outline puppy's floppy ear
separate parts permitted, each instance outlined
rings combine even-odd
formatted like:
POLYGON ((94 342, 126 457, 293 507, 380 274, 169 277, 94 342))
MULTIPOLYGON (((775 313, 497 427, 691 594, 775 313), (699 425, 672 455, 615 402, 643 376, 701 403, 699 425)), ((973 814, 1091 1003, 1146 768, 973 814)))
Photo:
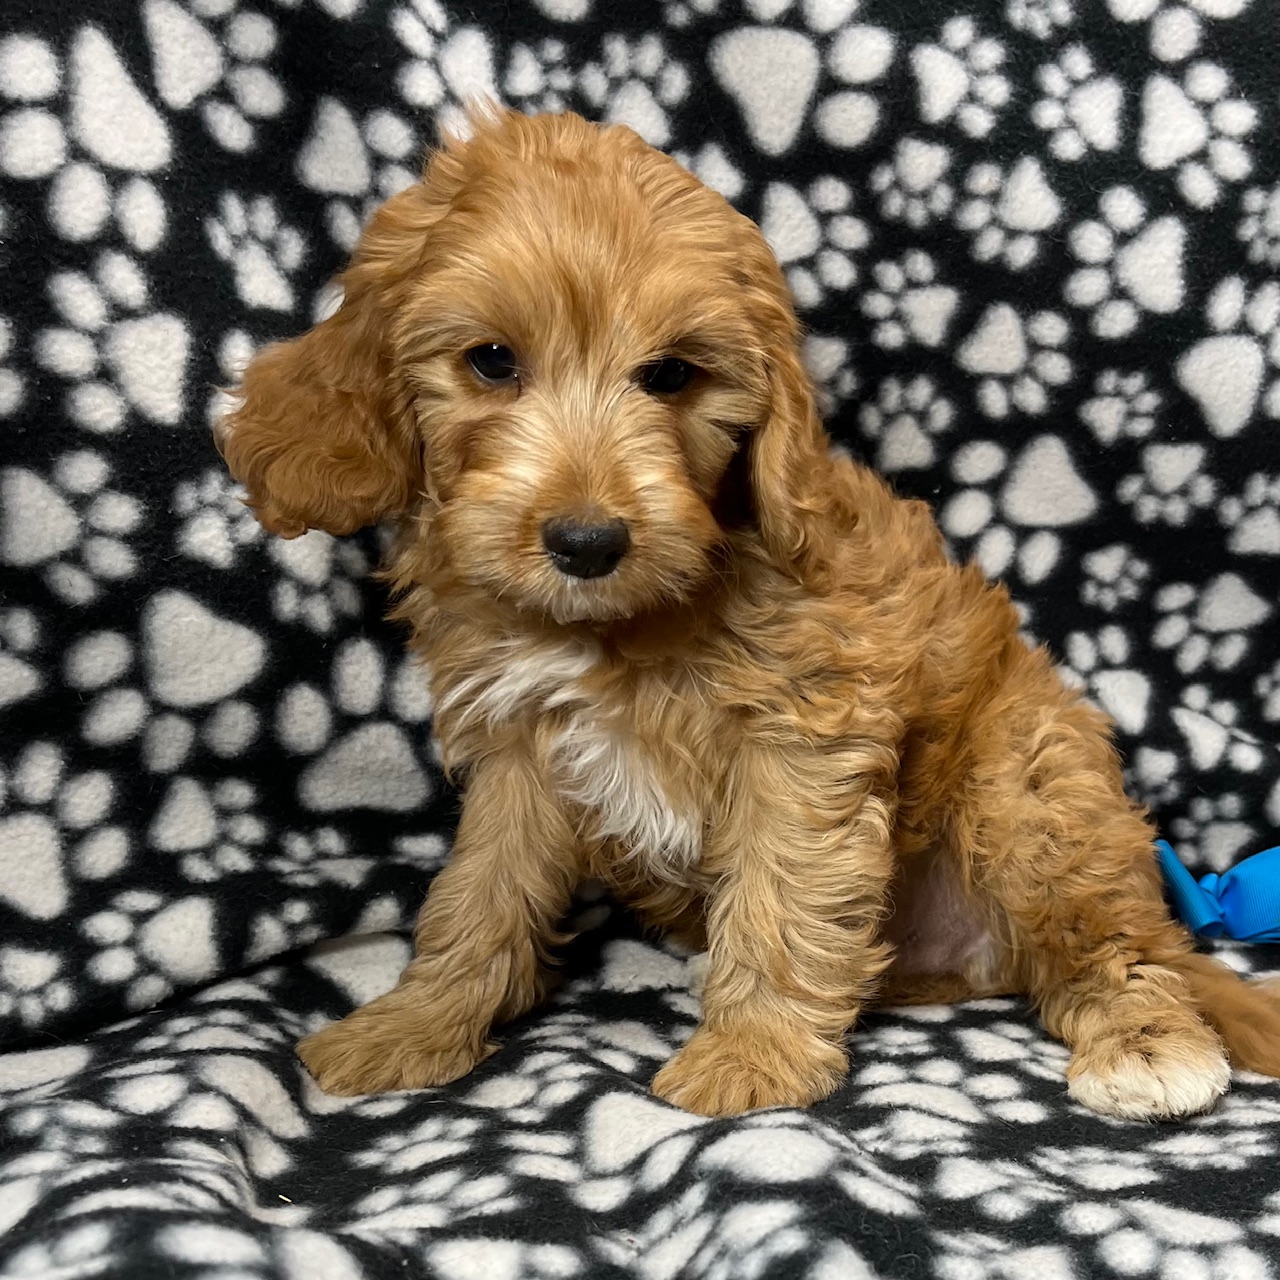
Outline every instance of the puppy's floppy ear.
POLYGON ((341 535, 407 510, 420 486, 422 474, 421 446, 414 424, 412 398, 390 344, 390 331, 399 292, 421 261, 429 229, 440 215, 440 205, 421 181, 387 201, 373 216, 341 281, 344 296, 338 311, 295 340, 271 345, 256 356, 244 372, 236 406, 216 428, 217 443, 232 474, 248 489, 250 504, 265 528, 283 537, 295 537, 310 527, 341 535))

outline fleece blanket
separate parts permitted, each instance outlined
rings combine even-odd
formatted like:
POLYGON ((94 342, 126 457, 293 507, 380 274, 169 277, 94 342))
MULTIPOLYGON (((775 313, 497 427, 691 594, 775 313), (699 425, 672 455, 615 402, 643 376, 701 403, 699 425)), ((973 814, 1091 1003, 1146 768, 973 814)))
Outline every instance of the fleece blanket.
MULTIPOLYGON (((477 91, 519 107, 627 121, 760 221, 788 272, 836 437, 934 506, 953 549, 1011 585, 1027 628, 1117 721, 1131 785, 1193 868, 1218 871, 1278 840, 1280 694, 1280 0, 971 0, 957 8, 863 0, 67 0, 57 5, 7 0, 0 11, 0 1277, 333 1280, 610 1277, 1240 1278, 1271 1277, 1280 1242, 1280 1084, 1246 1077, 1214 1115, 1171 1128, 1104 1122, 1067 1101, 1063 1052, 1015 1000, 874 1016, 853 1037, 850 1083, 817 1108, 706 1122, 653 1101, 645 1084, 696 1021, 688 958, 645 938, 607 902, 583 897, 562 990, 471 1077, 449 1088, 354 1102, 320 1096, 291 1055, 293 1040, 390 986, 407 955, 406 926, 447 849, 457 806, 432 757, 429 699, 382 615, 377 536, 272 541, 243 510, 209 443, 221 393, 256 346, 308 326, 371 207, 412 179, 437 126, 477 91)), ((1269 954, 1236 950, 1234 965, 1262 971, 1269 954)))

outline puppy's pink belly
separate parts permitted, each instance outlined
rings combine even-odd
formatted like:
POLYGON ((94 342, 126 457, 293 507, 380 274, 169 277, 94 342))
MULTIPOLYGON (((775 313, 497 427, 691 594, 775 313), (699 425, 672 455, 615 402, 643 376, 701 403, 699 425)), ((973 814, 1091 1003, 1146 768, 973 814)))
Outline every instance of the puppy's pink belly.
POLYGON ((897 947, 890 971, 900 974, 961 974, 990 968, 995 962, 996 940, 967 900, 944 854, 927 855, 894 885, 894 912, 884 927, 885 937, 897 947))

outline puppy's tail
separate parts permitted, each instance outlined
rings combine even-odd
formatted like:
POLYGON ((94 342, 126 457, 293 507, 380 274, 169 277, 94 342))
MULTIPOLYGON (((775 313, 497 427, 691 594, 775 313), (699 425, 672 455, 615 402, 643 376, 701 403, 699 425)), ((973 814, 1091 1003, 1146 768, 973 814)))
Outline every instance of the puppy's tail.
POLYGON ((1234 1067, 1280 1078, 1280 983, 1249 983, 1220 961, 1202 954, 1187 953, 1169 965, 1184 978, 1190 987, 1197 1012, 1215 1029, 1225 1044, 1234 1067))

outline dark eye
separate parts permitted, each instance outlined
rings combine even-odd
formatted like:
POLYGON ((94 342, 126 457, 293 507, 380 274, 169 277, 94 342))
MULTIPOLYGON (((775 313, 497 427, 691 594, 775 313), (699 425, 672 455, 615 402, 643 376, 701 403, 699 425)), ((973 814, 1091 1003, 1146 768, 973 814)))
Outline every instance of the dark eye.
POLYGON ((666 357, 643 368, 640 372, 640 382, 644 389, 651 394, 662 395, 676 394, 686 388, 692 380, 696 370, 695 366, 684 360, 676 357, 666 357))
POLYGON ((517 359, 514 351, 506 345, 494 343, 486 343, 467 350, 466 359, 473 371, 484 381, 492 383, 503 383, 516 381, 518 377, 517 359))

